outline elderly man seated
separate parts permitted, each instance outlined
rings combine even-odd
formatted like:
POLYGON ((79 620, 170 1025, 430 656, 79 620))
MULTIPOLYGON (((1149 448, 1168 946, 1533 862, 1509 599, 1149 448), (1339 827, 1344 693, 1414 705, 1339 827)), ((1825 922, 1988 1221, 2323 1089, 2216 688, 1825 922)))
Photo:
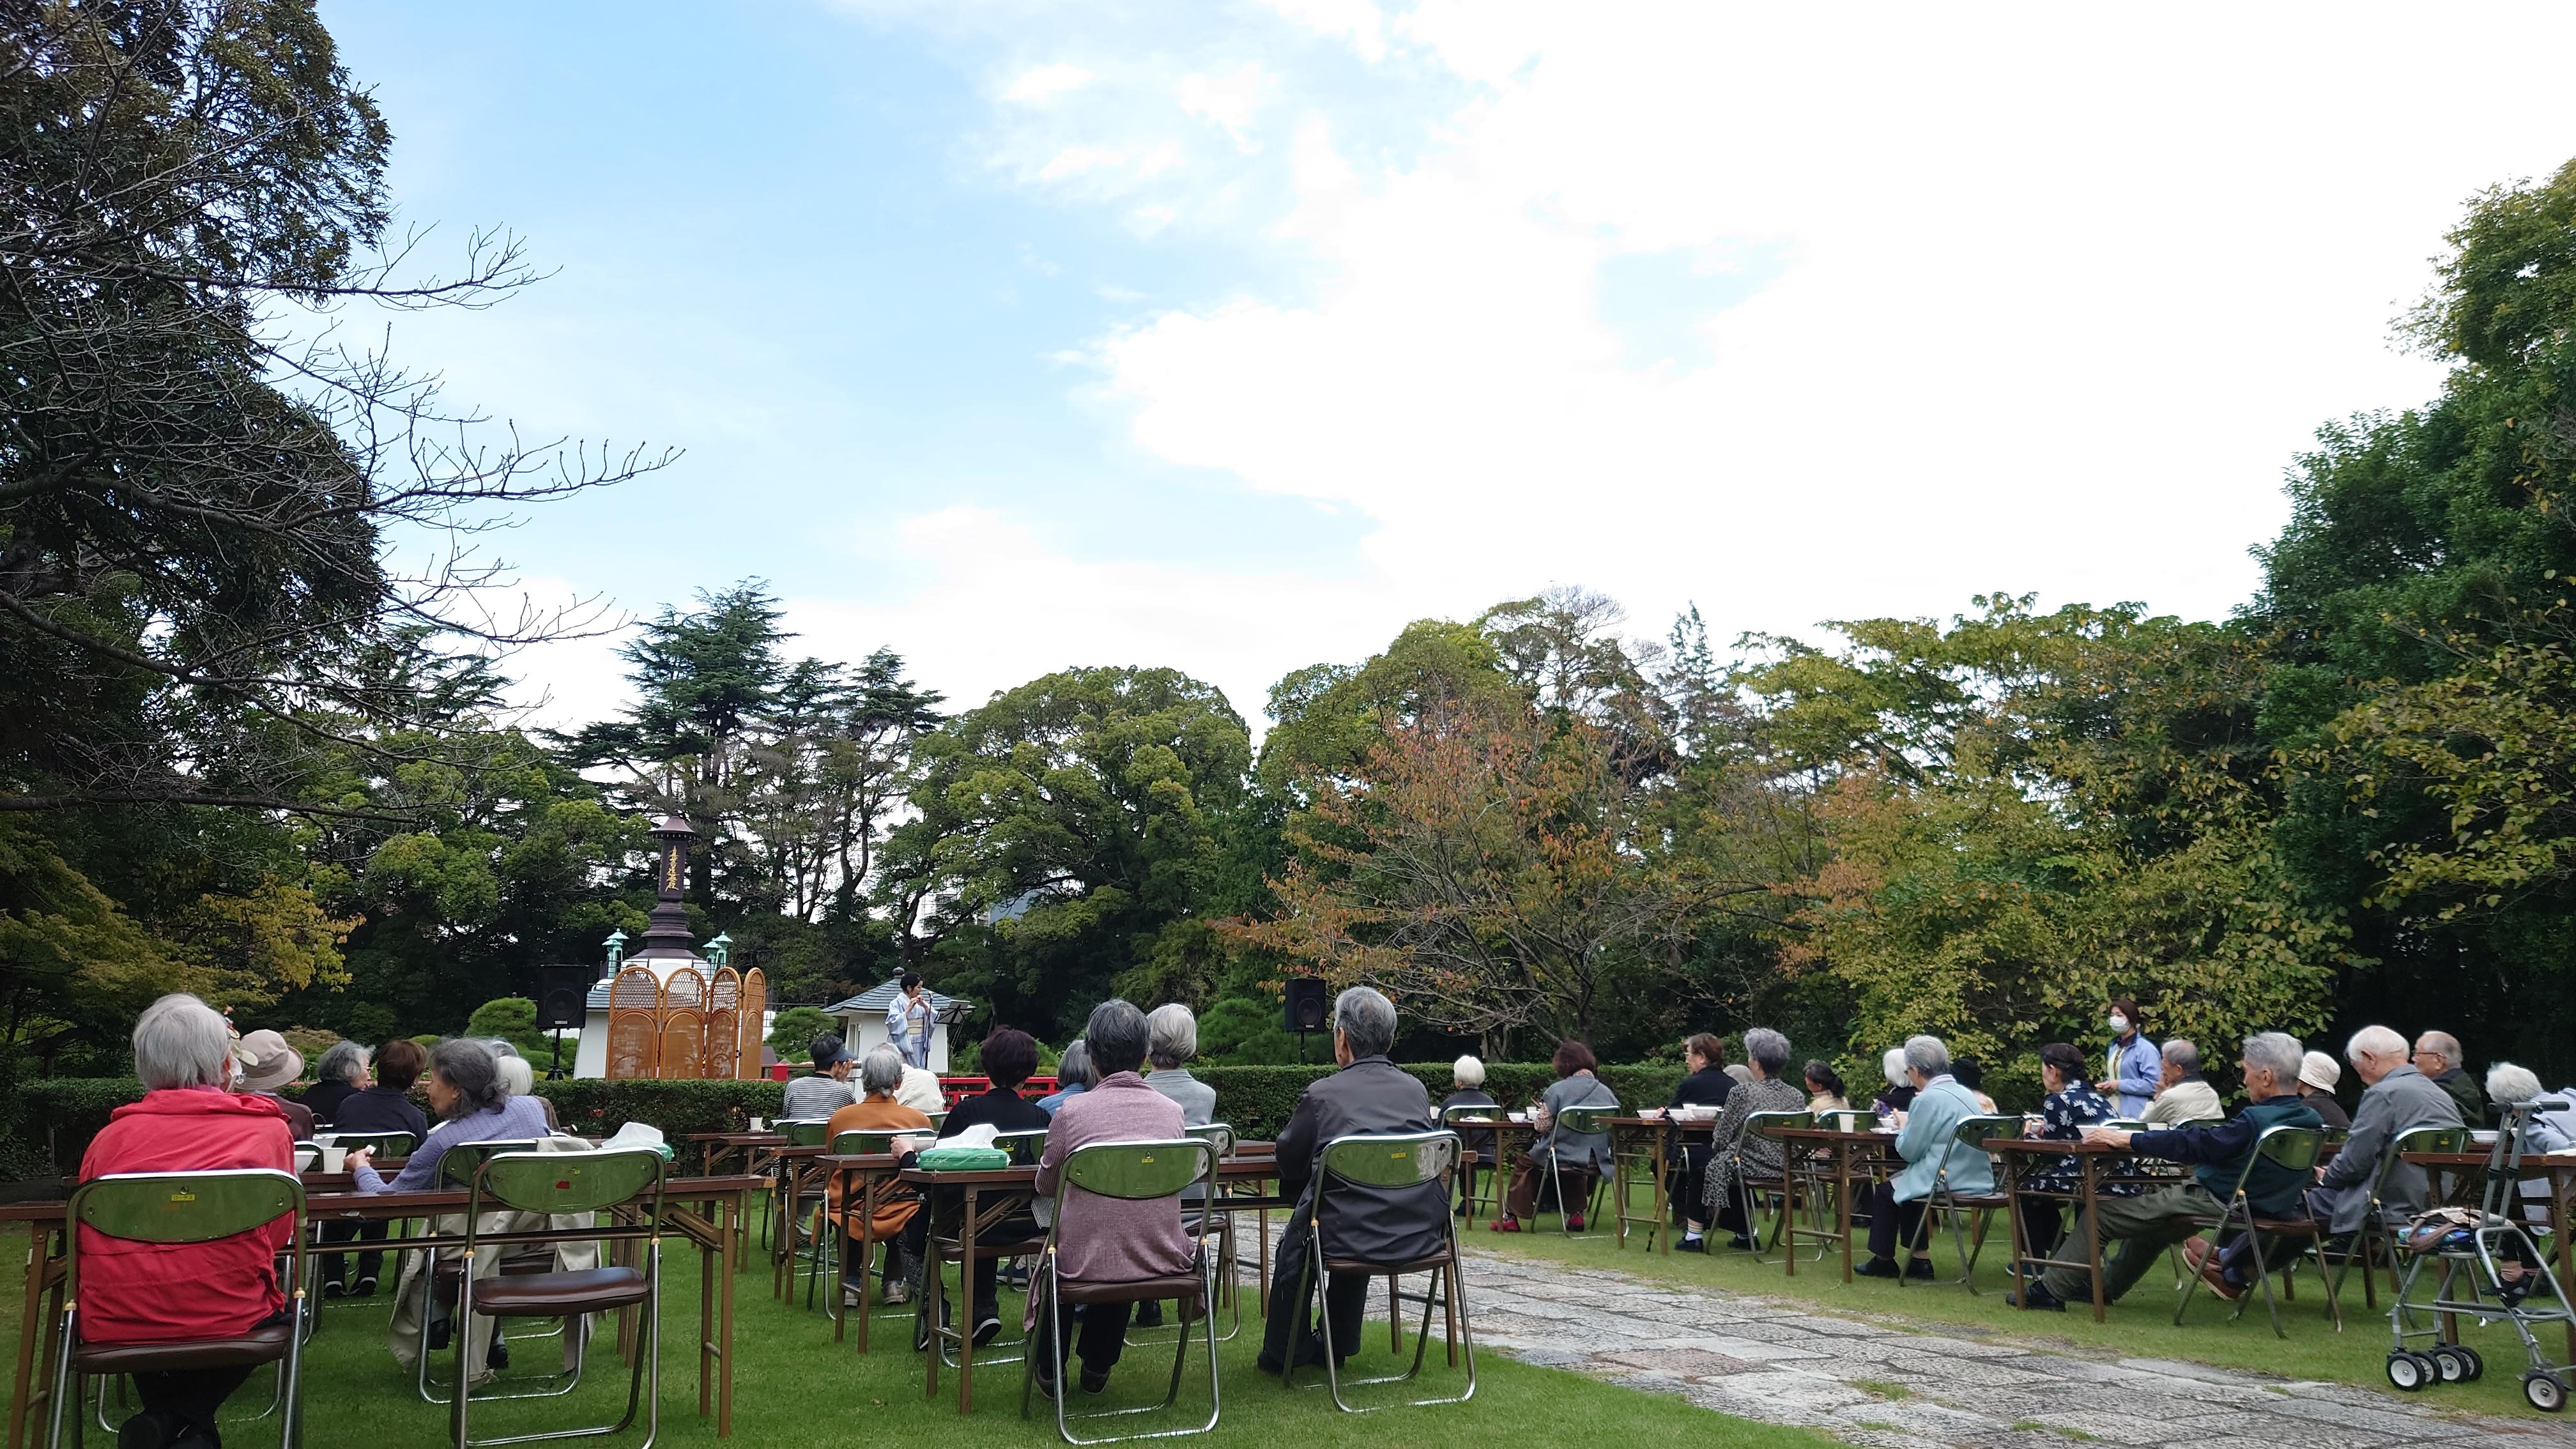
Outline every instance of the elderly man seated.
POLYGON ((1951 1166, 1950 1187, 1954 1192, 1983 1195, 1993 1192, 1991 1162, 1984 1151, 1951 1154, 1951 1139, 1961 1123, 1984 1112, 1978 1097, 1954 1078, 1947 1046, 1937 1037, 1919 1034, 1905 1043, 1909 1083, 1916 1090, 1894 1145, 1906 1165, 1893 1179, 1877 1184, 1869 1193, 1869 1224, 1872 1258, 1854 1271, 1866 1277, 1893 1278, 1900 1275, 1927 1280, 1935 1276, 1921 1234, 1924 1204, 1938 1182, 1946 1158, 1951 1166), (1895 1257, 1900 1239, 1911 1249, 1901 1271, 1895 1257))
POLYGON ((2465 1069, 2463 1049, 2457 1038, 2444 1031, 2428 1030, 2419 1035, 2414 1046, 2414 1065, 2425 1077, 2451 1097, 2457 1107, 2464 1125, 2474 1128, 2484 1126, 2488 1120, 2488 1106, 2478 1084, 2465 1069))
POLYGON ((2220 1096, 2202 1075, 2200 1055, 2195 1043, 2184 1038, 2169 1038, 2160 1049, 2162 1067, 2157 1092, 2140 1119, 2152 1125, 2173 1126, 2222 1118, 2225 1114, 2220 1096))
MULTIPOLYGON (((80 1180, 115 1174, 263 1168, 294 1172, 293 1140, 284 1113, 267 1097, 229 1092, 236 1069, 225 1018, 191 995, 163 996, 140 1016, 131 1038, 136 1071, 146 1093, 140 1101, 117 1108, 83 1155, 80 1180)), ((81 1227, 80 1337, 88 1343, 131 1344, 236 1336, 278 1321, 286 1303, 276 1258, 288 1246, 288 1224, 282 1218, 269 1231, 199 1243, 166 1245, 118 1239, 81 1227)), ((215 1411, 253 1372, 245 1365, 138 1373, 132 1377, 142 1410, 122 1427, 117 1443, 145 1448, 218 1444, 215 1411)))
MULTIPOLYGON (((2134 1197, 2100 1199, 2096 1206, 2102 1238, 2120 1241, 2117 1253, 2106 1266, 2102 1288, 2105 1301, 2115 1301, 2152 1268, 2167 1247, 2191 1239, 2221 1218, 2263 1131, 2276 1126, 2318 1128, 2318 1115, 2297 1096, 2296 1077, 2302 1054, 2301 1043, 2284 1033, 2264 1032, 2245 1039, 2240 1063, 2249 1103, 2235 1116, 2216 1126, 2131 1132, 2099 1127, 2086 1129, 2084 1140, 2121 1145, 2137 1155, 2191 1165, 2196 1169, 2191 1180, 2134 1197)), ((2009 1305, 2061 1310, 2067 1301, 2090 1296, 2089 1270, 2079 1264, 2059 1264, 2006 1300, 2009 1305)), ((2256 1165, 2247 1190, 2256 1213, 2277 1218, 2295 1211, 2303 1184, 2298 1177, 2267 1162, 2256 1165)), ((2092 1226, 2079 1209, 2068 1241, 2081 1243, 2092 1226)))
MULTIPOLYGON (((1051 1121, 1036 1178, 1041 1197, 1055 1193, 1070 1153, 1092 1143, 1168 1140, 1183 1135, 1183 1108, 1138 1075, 1147 1057, 1150 1027, 1145 1013, 1126 1001, 1114 999, 1094 1009, 1084 1032, 1097 1080, 1089 1090, 1063 1103, 1051 1121)), ((1075 1192, 1066 1195, 1055 1231, 1055 1262, 1058 1281, 1126 1283, 1186 1274, 1194 1262, 1195 1246, 1183 1226, 1180 1197, 1128 1201, 1075 1192)), ((1064 1346, 1080 1328, 1074 1352, 1081 1362, 1081 1385, 1085 1393, 1102 1393, 1122 1348, 1132 1305, 1126 1302, 1090 1303, 1077 1318, 1071 1307, 1059 1304, 1052 1321, 1036 1319, 1033 1299, 1031 1328, 1038 1357, 1035 1378, 1041 1393, 1056 1394, 1064 1346)))
MULTIPOLYGON (((1437 1181, 1395 1190, 1341 1182, 1331 1185, 1328 1204, 1318 1168, 1322 1147, 1340 1136, 1367 1133, 1419 1133, 1435 1127, 1423 1084, 1387 1060, 1398 1026, 1395 1007, 1371 987, 1352 987, 1336 997, 1333 1048, 1341 1070, 1307 1087, 1275 1143, 1282 1194, 1298 1201, 1280 1244, 1264 1340, 1256 1365, 1264 1372, 1280 1373, 1291 1363, 1320 1363, 1323 1343, 1309 1316, 1310 1251, 1309 1223, 1320 1222, 1327 1255, 1373 1261, 1412 1261, 1438 1252, 1447 1241, 1448 1209, 1445 1186, 1437 1181)), ((1326 1286, 1335 1344, 1346 1348, 1358 1344, 1368 1281, 1363 1274, 1334 1274, 1326 1286)))
POLYGON ((854 1060, 838 1034, 829 1032, 816 1035, 809 1044, 811 1071, 788 1082, 784 1089, 781 1113, 782 1120, 825 1120, 855 1100, 849 1081, 854 1060))

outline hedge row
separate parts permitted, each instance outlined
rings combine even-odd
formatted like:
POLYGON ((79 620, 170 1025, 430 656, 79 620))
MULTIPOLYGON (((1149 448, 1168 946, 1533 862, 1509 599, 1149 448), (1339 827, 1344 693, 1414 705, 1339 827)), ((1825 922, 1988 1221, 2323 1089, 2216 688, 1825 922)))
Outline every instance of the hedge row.
MULTIPOLYGON (((617 1081, 574 1079, 538 1083, 537 1093, 553 1102, 563 1129, 589 1136, 610 1135, 631 1120, 650 1123, 675 1140, 693 1132, 743 1130, 752 1116, 776 1117, 782 1107, 784 1084, 772 1081, 617 1081)), ((43 1137, 35 1144, 56 1175, 74 1171, 86 1146, 116 1107, 140 1098, 141 1088, 130 1079, 57 1078, 28 1082, 22 1090, 23 1123, 43 1137)), ((1285 1123, 1305 1087, 1333 1070, 1323 1066, 1204 1066, 1193 1073, 1216 1090, 1219 1115, 1247 1138, 1271 1139, 1285 1123)), ((1608 1067, 1600 1074, 1626 1107, 1666 1103, 1680 1074, 1675 1066, 1608 1067)), ((1554 1077, 1546 1064, 1489 1064, 1486 1090, 1510 1107, 1524 1107, 1537 1099, 1554 1077)), ((1424 1082, 1435 1103, 1451 1089, 1449 1063, 1408 1064, 1402 1069, 1424 1082)))

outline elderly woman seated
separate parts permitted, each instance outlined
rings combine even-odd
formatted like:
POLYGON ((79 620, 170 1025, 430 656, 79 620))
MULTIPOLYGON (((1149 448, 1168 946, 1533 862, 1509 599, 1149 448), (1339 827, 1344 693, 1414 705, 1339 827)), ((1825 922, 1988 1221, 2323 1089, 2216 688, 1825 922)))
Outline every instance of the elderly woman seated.
MULTIPOLYGON (((293 1140, 284 1115, 267 1097, 231 1093, 233 1062, 225 1019, 192 995, 162 997, 140 1016, 131 1045, 144 1098, 116 1109, 83 1155, 81 1181, 112 1174, 264 1168, 294 1172, 293 1140)), ((236 1336, 280 1320, 287 1301, 277 1273, 278 1254, 288 1247, 288 1224, 283 1218, 268 1230, 200 1243, 166 1245, 111 1238, 85 1226, 81 1231, 80 1336, 88 1343, 137 1344, 236 1336)), ((119 1433, 120 1446, 217 1444, 216 1410, 253 1372, 249 1365, 138 1373, 133 1378, 142 1409, 119 1433)))
MULTIPOLYGON (((2082 1053, 2070 1043, 2052 1042, 2040 1048, 2041 1076, 2045 1093, 2036 1127, 2025 1122, 2024 1138, 2073 1142, 2080 1139, 2084 1128, 2112 1119, 2116 1115, 2112 1105, 2086 1077, 2088 1064, 2082 1053)), ((2078 1165, 2070 1155, 2050 1162, 2024 1181, 2020 1203, 2026 1251, 2032 1257, 2048 1257, 2062 1237, 2065 1201, 2076 1193, 2078 1165)), ((2099 1191, 2135 1193, 2134 1185, 2103 1184, 2099 1191)))
MULTIPOLYGON (((2543 1096, 2543 1089, 2535 1072, 2508 1062, 2499 1062, 2490 1067, 2485 1079, 2487 1094, 2498 1108, 2509 1108, 2543 1096)), ((2541 1111, 2530 1116, 2521 1131, 2520 1148, 2525 1156, 2576 1152, 2576 1137, 2570 1137, 2568 1117, 2541 1111)), ((2532 1223, 2545 1224, 2550 1220, 2548 1200, 2551 1184, 2544 1178, 2534 1178, 2520 1183, 2520 1195, 2525 1199, 2524 1214, 2532 1223)))
MULTIPOLYGON (((441 1186, 440 1161, 449 1149, 462 1144, 537 1140, 550 1136, 543 1107, 534 1098, 510 1094, 494 1054, 481 1041, 449 1038, 431 1050, 425 1092, 438 1120, 392 1180, 384 1179, 374 1166, 372 1149, 359 1149, 346 1158, 359 1193, 426 1192, 441 1186)), ((416 1275, 427 1268, 420 1253, 406 1253, 387 1341, 392 1355, 405 1369, 415 1366, 422 1337, 416 1275)), ((484 1350, 474 1358, 488 1369, 505 1365, 507 1352, 489 1339, 490 1320, 473 1325, 474 1344, 484 1350)), ((475 1270, 478 1279, 498 1271, 498 1249, 479 1250, 475 1270)), ((428 1340, 433 1350, 447 1341, 441 1312, 433 1310, 428 1340)), ((574 1350, 572 1333, 565 1336, 568 1362, 574 1350)), ((572 1255, 559 1250, 558 1257, 570 1265, 572 1255)))
POLYGON ((1057 1090, 1040 1098, 1035 1105, 1051 1118, 1065 1102, 1088 1091, 1095 1079, 1090 1048, 1085 1040, 1078 1039, 1067 1046, 1060 1059, 1056 1074, 1057 1090))
POLYGON ((1934 1272, 1923 1244, 1924 1203, 1942 1180, 1946 1163, 1948 1187, 1957 1194, 1992 1194, 1992 1164, 1984 1151, 1950 1152, 1953 1136, 1963 1122, 1984 1112, 1979 1096, 1953 1078, 1947 1046, 1937 1036, 1917 1035, 1904 1045, 1913 1097, 1893 1146, 1906 1165, 1894 1178, 1877 1184, 1869 1193, 1871 1260, 1854 1271, 1867 1277, 1932 1279, 1934 1272), (1908 1248, 1908 1258, 1901 1269, 1896 1260, 1900 1239, 1908 1248))
MULTIPOLYGON (((833 1112, 826 1125, 826 1143, 849 1131, 918 1131, 926 1137, 933 1126, 923 1112, 895 1100, 903 1082, 905 1063, 895 1047, 885 1043, 873 1049, 861 1063, 858 1075, 862 1098, 833 1112)), ((913 1262, 902 1245, 904 1230, 921 1205, 915 1194, 891 1185, 883 1189, 867 1228, 871 1243, 884 1245, 882 1301, 898 1305, 909 1301, 913 1262)), ((867 1262, 856 1241, 860 1226, 843 1200, 841 1175, 835 1172, 827 1183, 828 1210, 842 1233, 843 1299, 845 1306, 858 1306, 864 1290, 867 1262)))
MULTIPOLYGON (((1145 1014, 1124 1000, 1112 1000, 1093 1010, 1084 1034, 1097 1080, 1089 1090, 1063 1103, 1051 1121, 1035 1184, 1041 1196, 1056 1193, 1070 1154, 1093 1143, 1169 1140, 1183 1135, 1183 1108, 1138 1075, 1147 1055, 1149 1028, 1145 1014)), ((1177 1276, 1191 1271, 1196 1249, 1182 1222, 1180 1196, 1134 1201, 1094 1196, 1076 1189, 1065 1194, 1054 1229, 1054 1264, 1058 1281, 1114 1284, 1177 1276)), ((1074 1353, 1080 1360, 1082 1390, 1100 1394, 1122 1350, 1132 1305, 1127 1302, 1094 1302, 1083 1307, 1078 1319, 1071 1306, 1059 1304, 1055 1313, 1041 1320, 1034 1296, 1029 1310, 1037 1387, 1051 1396, 1058 1392, 1065 1347, 1080 1326, 1074 1353)))
POLYGON ((1531 1146, 1516 1167, 1505 1194, 1504 1217, 1490 1225, 1495 1232, 1522 1232, 1522 1220, 1533 1215, 1542 1186, 1553 1182, 1564 1197, 1558 1205, 1568 1230, 1581 1231, 1585 1225, 1580 1203, 1588 1198, 1592 1178, 1609 1172, 1612 1162, 1608 1131, 1576 1132, 1558 1125, 1557 1116, 1570 1109, 1617 1109, 1616 1095, 1595 1075, 1597 1063, 1590 1049, 1579 1041, 1561 1040, 1552 1058, 1556 1077, 1530 1115, 1536 1133, 1531 1146))
MULTIPOLYGON (((1746 1121, 1757 1112, 1804 1112, 1807 1098, 1799 1085, 1785 1078, 1790 1058, 1790 1043, 1776 1030, 1756 1027, 1743 1034, 1742 1043, 1750 1078, 1731 1092, 1715 1122, 1707 1167, 1702 1176, 1702 1220, 1729 1229, 1733 1247, 1754 1248, 1738 1189, 1740 1182, 1778 1180, 1784 1169, 1779 1144, 1746 1135, 1746 1121)), ((1707 1251, 1699 1234, 1687 1234, 1682 1246, 1685 1251, 1707 1251)))

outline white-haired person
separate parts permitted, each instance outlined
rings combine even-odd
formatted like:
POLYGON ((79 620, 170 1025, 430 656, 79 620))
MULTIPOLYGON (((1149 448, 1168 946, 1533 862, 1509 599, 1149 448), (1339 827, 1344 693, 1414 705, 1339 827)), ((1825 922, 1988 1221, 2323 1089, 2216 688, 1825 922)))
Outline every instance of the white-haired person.
POLYGON ((2140 1119, 2154 1126, 2172 1126, 2224 1118, 2225 1112, 2220 1097, 2202 1073, 2200 1054, 2195 1042, 2177 1036, 2164 1042, 2159 1051, 2161 1064, 2159 1080, 2155 1094, 2140 1119))
POLYGON ((1749 1136, 1744 1129, 1751 1115, 1764 1112, 1803 1112, 1807 1098, 1797 1083, 1788 1079, 1791 1045, 1782 1033, 1758 1026, 1743 1033, 1741 1040, 1750 1079, 1739 1083, 1716 1118, 1701 1187, 1701 1221, 1730 1229, 1732 1246, 1745 1250, 1754 1246, 1737 1189, 1740 1181, 1778 1179, 1783 1173, 1782 1151, 1778 1144, 1749 1136))
POLYGON ((1168 1003, 1154 1009, 1147 1017, 1149 1035, 1146 1084, 1181 1106, 1186 1127, 1206 1126, 1216 1121, 1217 1094, 1214 1087, 1195 1078, 1187 1067, 1197 1052, 1197 1024, 1191 1008, 1179 1003, 1168 1003))
MULTIPOLYGON (((226 1019, 191 995, 163 996, 140 1015, 131 1038, 136 1074, 146 1092, 141 1100, 117 1108, 84 1153, 78 1177, 83 1181, 112 1174, 252 1169, 295 1172, 293 1138, 284 1113, 267 1097, 229 1091, 237 1071, 226 1019)), ((136 1344, 240 1335, 280 1320, 286 1301, 276 1262, 289 1243, 285 1218, 266 1230, 207 1242, 165 1245, 111 1237, 81 1226, 80 1332, 85 1343, 136 1344)), ((119 1432, 122 1446, 217 1445, 216 1411, 253 1371, 246 1365, 133 1374, 141 1410, 119 1432)))
POLYGON ((340 1105, 367 1085, 370 1054, 364 1046, 354 1041, 343 1040, 334 1043, 321 1054, 316 1063, 316 1082, 303 1093, 303 1102, 319 1126, 331 1124, 340 1105))
POLYGON ((1971 1088, 1957 1080, 1946 1044, 1938 1036, 1916 1035, 1904 1044, 1910 1084, 1917 1090, 1892 1147, 1906 1166, 1868 1192, 1871 1258, 1853 1271, 1868 1277, 1933 1279, 1923 1224, 1924 1204, 1941 1178, 1945 1162, 1950 1166, 1949 1187, 1965 1196, 1992 1194, 1991 1161, 1983 1151, 1960 1154, 1949 1151, 1960 1124, 1989 1110, 1971 1088))
POLYGON ((532 1063, 513 1052, 509 1054, 496 1054, 496 1067, 503 1084, 513 1097, 523 1097, 535 1102, 542 1111, 549 1131, 559 1130, 558 1116, 551 1101, 534 1093, 535 1079, 532 1063))
MULTIPOLYGON (((1480 1058, 1464 1054, 1454 1061, 1452 1089, 1438 1106, 1443 1119, 1452 1107, 1477 1108, 1499 1113, 1500 1103, 1484 1089, 1488 1073, 1480 1058)), ((1474 1195, 1474 1173, 1497 1169, 1497 1128, 1463 1128, 1459 1131, 1463 1148, 1477 1154, 1479 1166, 1462 1165, 1458 1173, 1460 1194, 1456 1207, 1457 1215, 1468 1215, 1474 1195)))
MULTIPOLYGON (((2576 1152, 2576 1136, 2571 1136, 2569 1116, 2537 1111, 2527 1119, 2521 1131, 2520 1148, 2525 1156, 2576 1152)), ((2507 1061, 2493 1064, 2486 1074, 2486 1092, 2497 1108, 2509 1108, 2543 1096, 2543 1088, 2535 1072, 2507 1061)), ((2535 1177, 2519 1184, 2526 1219, 2535 1224, 2549 1223, 2549 1181, 2535 1177)))
POLYGON ((1916 1091, 1910 1080, 1904 1049, 1900 1046, 1890 1048, 1882 1054, 1882 1072, 1886 1086, 1874 1100, 1872 1106, 1874 1114, 1882 1118, 1907 1110, 1910 1106, 1916 1091))

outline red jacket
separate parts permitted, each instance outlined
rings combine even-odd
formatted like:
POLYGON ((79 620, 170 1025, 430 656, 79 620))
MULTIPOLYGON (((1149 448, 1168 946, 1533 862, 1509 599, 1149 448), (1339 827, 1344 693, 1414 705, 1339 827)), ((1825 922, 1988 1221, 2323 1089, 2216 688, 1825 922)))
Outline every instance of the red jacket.
MULTIPOLYGON (((115 1238, 81 1227, 81 1278, 78 1301, 81 1337, 88 1342, 125 1343, 236 1335, 280 1310, 285 1305, 274 1258, 288 1247, 288 1222, 283 1218, 261 1233, 197 1244, 160 1245, 115 1238)), ((81 1180, 117 1173, 259 1168, 294 1171, 293 1144, 285 1116, 271 1099, 209 1090, 157 1090, 117 1110, 83 1155, 81 1180)))

